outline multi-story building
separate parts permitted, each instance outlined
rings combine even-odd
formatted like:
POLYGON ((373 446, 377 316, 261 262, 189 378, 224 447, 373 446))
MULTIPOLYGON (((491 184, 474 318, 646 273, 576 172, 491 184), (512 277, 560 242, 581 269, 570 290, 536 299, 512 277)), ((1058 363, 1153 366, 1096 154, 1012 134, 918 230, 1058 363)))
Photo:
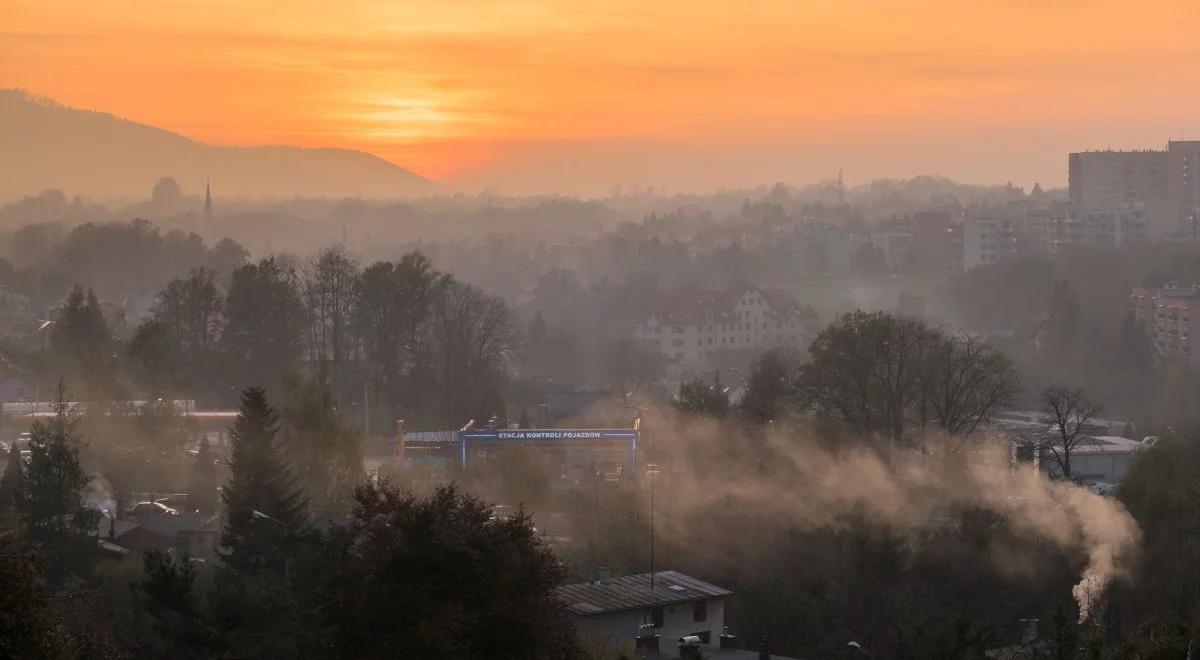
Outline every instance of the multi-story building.
POLYGON ((872 232, 868 235, 867 239, 871 246, 882 253, 886 268, 890 272, 902 271, 909 267, 912 247, 914 237, 912 231, 905 231, 899 226, 888 230, 872 232))
POLYGON ((1190 328, 1193 320, 1200 321, 1200 286, 1186 287, 1171 287, 1160 289, 1134 288, 1130 297, 1130 310, 1136 319, 1151 337, 1159 363, 1182 363, 1191 367, 1200 366, 1200 336, 1190 328))
POLYGON ((1071 205, 1080 208, 1114 209, 1144 203, 1153 199, 1165 199, 1168 195, 1168 152, 1151 150, 1135 151, 1115 151, 1107 150, 1073 153, 1069 154, 1069 193, 1071 205))
POLYGON ((1147 236, 1147 222, 1142 212, 1136 209, 1094 210, 1077 209, 1071 212, 1068 221, 1068 228, 1065 239, 1067 243, 1087 245, 1093 247, 1121 247, 1146 240, 1147 236))
POLYGON ((969 270, 977 266, 1009 260, 1017 257, 1017 239, 1018 229, 1014 220, 1007 215, 984 208, 969 213, 963 223, 962 238, 962 264, 964 270, 969 270))
POLYGON ((1176 233, 1195 215, 1200 206, 1200 141, 1169 141, 1166 150, 1080 152, 1069 154, 1069 190, 1071 206, 1078 209, 1114 210, 1128 208, 1139 208, 1145 213, 1151 235, 1155 237, 1176 233))
POLYGON ((720 351, 759 350, 776 347, 803 347, 809 339, 812 311, 798 304, 792 296, 783 291, 747 286, 720 292, 700 292, 679 296, 673 309, 653 314, 635 328, 635 338, 639 344, 659 352, 672 362, 690 365, 702 365, 720 351))

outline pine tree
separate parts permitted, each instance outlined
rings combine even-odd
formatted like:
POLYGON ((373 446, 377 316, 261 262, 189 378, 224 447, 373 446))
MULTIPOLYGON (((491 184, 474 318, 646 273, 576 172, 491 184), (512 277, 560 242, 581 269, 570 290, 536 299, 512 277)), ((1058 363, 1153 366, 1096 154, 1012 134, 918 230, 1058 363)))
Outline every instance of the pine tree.
POLYGON ((47 422, 37 421, 31 428, 30 450, 31 454, 27 475, 29 506, 28 522, 31 536, 49 558, 47 569, 52 582, 70 572, 88 572, 95 552, 93 535, 100 516, 99 512, 85 506, 83 493, 91 479, 79 462, 83 441, 78 429, 78 419, 68 411, 65 401, 65 389, 60 382, 54 407, 56 415, 47 422))
POLYGON ((347 514, 351 507, 354 488, 363 480, 362 458, 359 435, 345 421, 338 412, 331 393, 318 376, 299 382, 290 383, 289 399, 286 410, 287 443, 302 487, 316 500, 313 507, 314 513, 323 518, 347 514))
POLYGON ((200 443, 190 476, 188 487, 188 505, 189 509, 205 514, 214 513, 218 507, 217 474, 213 455, 209 441, 205 437, 200 443))
POLYGON ((284 458, 278 441, 279 421, 277 414, 268 402, 266 391, 260 387, 248 387, 243 391, 239 415, 231 431, 232 447, 231 474, 222 495, 226 516, 221 543, 226 550, 225 564, 237 570, 250 570, 283 566, 294 538, 308 536, 308 501, 284 458))
POLYGON ((3 474, 0 478, 0 530, 12 528, 25 513, 27 508, 27 488, 25 468, 18 448, 15 443, 10 447, 3 474))

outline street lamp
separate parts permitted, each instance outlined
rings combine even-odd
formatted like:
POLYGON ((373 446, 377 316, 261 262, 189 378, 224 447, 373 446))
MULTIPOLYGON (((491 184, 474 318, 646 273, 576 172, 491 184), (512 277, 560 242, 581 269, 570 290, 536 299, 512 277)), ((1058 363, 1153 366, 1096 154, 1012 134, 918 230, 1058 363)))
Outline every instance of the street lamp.
MULTIPOLYGON (((252 510, 252 517, 256 520, 266 520, 278 524, 283 531, 285 544, 290 535, 287 525, 283 522, 269 515, 258 510, 252 510)), ((283 560, 283 578, 287 580, 289 569, 289 558, 286 554, 286 548, 283 560)))
POLYGON ((848 647, 866 655, 871 658, 874 658, 873 654, 861 646, 858 642, 854 641, 850 641, 847 645, 848 647))
POLYGON ((654 485, 655 481, 654 476, 659 473, 659 466, 654 463, 648 463, 646 467, 646 473, 649 477, 650 481, 650 592, 652 599, 652 612, 657 603, 657 597, 654 589, 655 581, 655 569, 654 565, 655 553, 655 527, 654 504, 654 485))
POLYGON ((40 364, 36 374, 35 391, 35 398, 34 413, 38 412, 40 408, 41 393, 40 384, 42 373, 45 369, 46 338, 48 333, 46 331, 57 322, 53 320, 39 320, 39 325, 37 331, 41 336, 40 364))
POLYGON ((252 515, 254 519, 267 520, 273 522, 279 525, 286 535, 288 532, 287 525, 278 519, 273 517, 258 510, 252 510, 252 515))

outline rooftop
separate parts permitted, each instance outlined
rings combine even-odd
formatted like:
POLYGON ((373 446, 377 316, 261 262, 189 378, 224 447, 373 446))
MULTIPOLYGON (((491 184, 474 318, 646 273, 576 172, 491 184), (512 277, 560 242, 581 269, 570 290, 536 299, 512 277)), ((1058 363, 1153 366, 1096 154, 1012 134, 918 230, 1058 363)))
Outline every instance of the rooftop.
POLYGON ((590 582, 563 585, 556 589, 557 596, 567 605, 567 610, 574 614, 584 615, 633 609, 665 604, 677 603, 704 598, 729 596, 733 592, 675 571, 654 572, 654 591, 650 590, 650 572, 590 582))

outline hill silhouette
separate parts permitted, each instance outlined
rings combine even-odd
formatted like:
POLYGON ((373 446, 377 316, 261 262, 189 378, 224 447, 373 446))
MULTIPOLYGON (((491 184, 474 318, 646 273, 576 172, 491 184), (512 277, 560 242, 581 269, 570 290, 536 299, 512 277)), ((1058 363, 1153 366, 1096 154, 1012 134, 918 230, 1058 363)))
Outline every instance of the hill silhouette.
POLYGON ((304 196, 394 198, 429 194, 437 190, 437 184, 399 166, 362 151, 327 148, 301 148, 285 146, 231 147, 208 145, 165 130, 116 117, 108 113, 66 107, 51 100, 34 97, 20 90, 4 89, 0 91, 0 172, 0 200, 11 200, 49 188, 96 197, 142 197, 161 176, 174 176, 190 194, 202 191, 205 179, 210 177, 217 196, 254 198, 304 196))

